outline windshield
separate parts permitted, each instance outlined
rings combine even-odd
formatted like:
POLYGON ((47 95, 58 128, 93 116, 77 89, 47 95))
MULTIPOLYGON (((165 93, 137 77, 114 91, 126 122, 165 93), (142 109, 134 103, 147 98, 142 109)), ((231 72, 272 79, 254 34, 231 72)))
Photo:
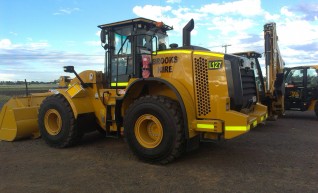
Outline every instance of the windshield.
POLYGON ((131 33, 131 26, 126 27, 124 28, 120 28, 115 30, 114 34, 113 43, 112 42, 113 48, 114 48, 112 52, 111 63, 111 83, 116 85, 116 81, 119 84, 123 82, 126 82, 129 75, 133 73, 133 68, 132 45, 130 33, 131 33))
POLYGON ((147 29, 139 29, 138 32, 138 39, 139 45, 142 45, 148 48, 148 49, 152 49, 152 51, 162 50, 167 49, 168 45, 169 47, 169 42, 168 35, 157 28, 152 28, 154 29, 145 30, 147 29))
POLYGON ((109 49, 107 52, 109 56, 107 60, 106 67, 107 71, 110 75, 108 79, 111 86, 122 85, 126 85, 128 81, 131 77, 141 77, 141 72, 142 72, 140 64, 142 63, 142 57, 148 56, 151 60, 152 53, 158 50, 162 50, 167 49, 168 41, 168 37, 165 32, 158 28, 154 27, 149 29, 147 25, 127 25, 114 28, 111 30, 109 30, 108 37, 108 41, 109 41, 107 45, 109 49))

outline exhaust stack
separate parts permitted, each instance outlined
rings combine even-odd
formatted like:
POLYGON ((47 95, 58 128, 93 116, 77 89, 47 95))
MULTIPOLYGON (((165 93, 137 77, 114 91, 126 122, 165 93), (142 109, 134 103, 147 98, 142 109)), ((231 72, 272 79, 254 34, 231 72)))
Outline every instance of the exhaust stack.
POLYGON ((183 29, 183 47, 190 46, 191 44, 191 36, 190 34, 191 32, 194 28, 194 21, 192 18, 183 29))

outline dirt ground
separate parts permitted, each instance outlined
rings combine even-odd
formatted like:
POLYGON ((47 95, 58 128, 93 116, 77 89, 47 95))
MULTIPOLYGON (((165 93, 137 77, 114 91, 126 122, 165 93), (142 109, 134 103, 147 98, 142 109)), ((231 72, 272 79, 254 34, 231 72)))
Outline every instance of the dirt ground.
POLYGON ((172 163, 164 166, 143 163, 133 156, 124 140, 108 139, 103 138, 97 133, 93 133, 85 137, 81 145, 66 149, 56 149, 48 147, 42 139, 34 140, 26 140, 15 142, 0 142, 0 193, 7 193, 42 193, 117 192, 152 192, 212 192, 273 193, 278 192, 313 193, 318 192, 318 121, 313 112, 287 112, 285 117, 275 122, 269 122, 256 128, 247 134, 229 141, 216 143, 202 143, 200 148, 183 156, 172 163))

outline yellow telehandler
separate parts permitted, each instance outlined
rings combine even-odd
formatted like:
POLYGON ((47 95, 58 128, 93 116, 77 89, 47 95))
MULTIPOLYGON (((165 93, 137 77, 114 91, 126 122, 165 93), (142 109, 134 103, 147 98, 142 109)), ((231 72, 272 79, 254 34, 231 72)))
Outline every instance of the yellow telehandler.
POLYGON ((39 94, 33 94, 27 97, 15 97, 5 104, 1 112, 0 121, 0 140, 12 141, 21 138, 42 136, 48 145, 60 148, 75 145, 81 138, 85 132, 96 129, 111 137, 119 137, 123 134, 131 150, 142 160, 154 163, 167 163, 180 156, 183 152, 197 147, 201 140, 231 139, 245 133, 265 120, 267 116, 267 107, 258 103, 253 67, 248 59, 238 56, 212 52, 204 48, 190 45, 190 33, 194 26, 193 18, 183 29, 183 45, 171 44, 167 47, 167 31, 173 29, 169 25, 143 18, 132 19, 98 26, 101 30, 101 44, 105 51, 105 72, 87 70, 77 74, 73 66, 65 66, 63 71, 75 74, 76 78, 69 81, 67 88, 60 88, 47 93, 39 94))
POLYGON ((266 76, 264 79, 258 58, 262 56, 260 53, 252 51, 245 52, 235 53, 234 54, 239 56, 246 57, 250 60, 254 67, 255 73, 255 78, 257 86, 258 96, 260 102, 268 107, 268 120, 277 120, 277 117, 283 115, 285 110, 284 105, 284 96, 285 92, 284 83, 284 66, 285 64, 280 53, 278 42, 278 38, 276 30, 276 23, 272 22, 264 25, 264 34, 265 62, 266 76))

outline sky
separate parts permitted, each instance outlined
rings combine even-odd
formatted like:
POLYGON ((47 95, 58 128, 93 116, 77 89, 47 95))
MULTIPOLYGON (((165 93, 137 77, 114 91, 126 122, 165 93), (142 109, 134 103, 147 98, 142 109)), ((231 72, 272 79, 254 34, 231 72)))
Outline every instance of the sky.
MULTIPOLYGON (((71 75, 63 72, 63 66, 73 65, 78 73, 84 70, 97 70, 102 71, 104 67, 104 50, 100 45, 99 30, 98 25, 139 17, 143 17, 163 22, 168 25, 173 26, 174 30, 168 33, 169 37, 169 43, 176 43, 182 46, 182 28, 190 19, 194 19, 195 27, 191 34, 191 44, 207 48, 216 52, 225 52, 223 45, 232 45, 227 47, 227 53, 250 51, 264 52, 263 25, 272 21, 276 23, 280 50, 287 67, 302 65, 318 65, 318 0, 198 0, 194 1, 186 0, 135 0, 121 1, 97 0, 0 0, 0 81, 20 81, 26 79, 30 81, 53 81, 64 75, 71 75)), ((264 56, 261 60, 261 64, 264 65, 264 56)))

